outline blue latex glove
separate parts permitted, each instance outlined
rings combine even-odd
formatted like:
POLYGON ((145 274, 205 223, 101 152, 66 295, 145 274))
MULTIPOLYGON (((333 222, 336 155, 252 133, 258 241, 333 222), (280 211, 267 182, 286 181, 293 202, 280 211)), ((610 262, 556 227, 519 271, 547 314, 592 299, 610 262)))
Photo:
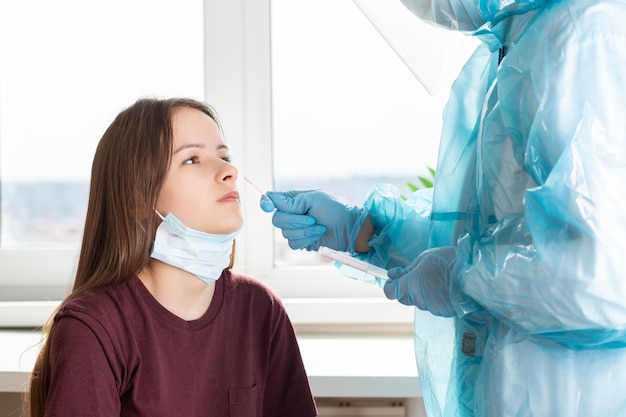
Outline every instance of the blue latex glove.
POLYGON ((457 249, 453 247, 440 247, 426 250, 420 254, 416 260, 407 267, 392 268, 388 270, 389 279, 384 286, 384 292, 387 298, 396 299, 402 304, 415 306, 422 310, 426 310, 437 316, 450 317, 455 315, 455 310, 451 301, 450 292, 450 276, 457 258, 457 249))
POLYGON ((368 214, 366 208, 350 207, 338 201, 328 194, 321 191, 298 191, 280 192, 270 191, 262 196, 260 203, 261 208, 268 213, 276 209, 272 221, 274 225, 282 230, 282 235, 288 240, 289 246, 293 249, 317 250, 320 246, 324 246, 341 251, 354 252, 354 246, 360 229, 368 214))

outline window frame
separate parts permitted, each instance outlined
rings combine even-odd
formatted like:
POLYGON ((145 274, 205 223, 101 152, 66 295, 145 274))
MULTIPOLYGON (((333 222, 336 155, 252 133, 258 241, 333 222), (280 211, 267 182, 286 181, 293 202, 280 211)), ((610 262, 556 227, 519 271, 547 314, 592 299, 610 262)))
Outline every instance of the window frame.
MULTIPOLYGON (((271 41, 270 0, 205 0, 205 99, 216 107, 224 124, 226 140, 232 152, 241 177, 247 176, 260 186, 273 184, 272 161, 271 41)), ((274 228, 271 223, 271 214, 262 212, 257 203, 259 196, 257 192, 240 181, 245 222, 245 226, 237 241, 237 255, 236 268, 265 282, 284 299, 295 322, 316 322, 320 316, 328 323, 410 323, 413 318, 413 309, 385 299, 380 288, 348 279, 329 265, 317 266, 278 266, 274 264, 274 228), (339 316, 329 316, 324 310, 339 308, 344 312, 339 316)))
MULTIPOLYGON (((258 206, 259 194, 242 180, 245 175, 261 186, 273 185, 272 160, 272 124, 270 0, 204 0, 205 82, 205 100, 216 108, 224 127, 226 141, 231 151, 240 176, 239 185, 242 200, 245 225, 237 240, 235 269, 265 282, 282 298, 294 324, 401 324, 412 323, 414 309, 386 299, 380 288, 346 278, 330 265, 300 266, 277 266, 274 262, 274 238, 276 230, 271 223, 271 214, 265 213, 258 206)), ((0 287, 10 286, 18 276, 22 287, 35 287, 43 281, 67 282, 68 290, 72 281, 78 255, 78 246, 59 246, 39 246, 33 249, 0 248, 0 287)), ((27 327, 41 325, 58 304, 57 300, 0 301, 0 327, 27 327)))

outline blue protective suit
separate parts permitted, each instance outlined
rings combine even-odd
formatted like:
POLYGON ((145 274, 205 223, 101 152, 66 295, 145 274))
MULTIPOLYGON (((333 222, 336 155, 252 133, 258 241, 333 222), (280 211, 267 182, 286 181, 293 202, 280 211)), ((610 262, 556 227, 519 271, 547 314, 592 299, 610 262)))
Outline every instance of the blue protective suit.
POLYGON ((381 185, 372 191, 365 204, 376 226, 370 252, 362 257, 376 264, 388 267, 407 265, 427 248, 456 245, 459 253, 449 289, 457 317, 443 318, 415 309, 416 357, 428 416, 535 417, 626 416, 626 198, 622 190, 626 174, 626 0, 403 0, 406 6, 422 19, 476 36, 483 41, 455 80, 445 112, 434 190, 420 191, 403 203, 395 189, 381 185))

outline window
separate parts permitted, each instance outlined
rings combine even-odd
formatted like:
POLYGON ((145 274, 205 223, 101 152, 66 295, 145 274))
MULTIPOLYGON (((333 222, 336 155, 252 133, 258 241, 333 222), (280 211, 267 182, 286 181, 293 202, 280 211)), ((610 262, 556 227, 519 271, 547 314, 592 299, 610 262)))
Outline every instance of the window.
MULTIPOLYGON (((372 21, 371 7, 378 2, 366 0, 322 0, 318 2, 291 0, 198 0, 174 3, 166 1, 113 1, 85 4, 77 0, 43 1, 0 5, 0 326, 8 321, 2 317, 2 301, 57 300, 64 296, 71 281, 85 209, 90 166, 94 147, 105 128, 119 111, 141 95, 188 96, 204 99, 216 107, 224 124, 226 138, 240 172, 261 187, 283 189, 321 187, 350 204, 360 204, 374 181, 394 181, 400 189, 435 163, 442 108, 447 96, 445 85, 439 94, 431 97, 415 77, 408 58, 400 59, 383 22, 372 21), (329 185, 349 181, 351 190, 362 184, 354 196, 329 185)), ((384 299, 379 288, 346 279, 313 252, 285 250, 285 242, 271 224, 271 215, 258 209, 258 192, 240 180, 246 225, 238 238, 237 268, 268 283, 285 301, 295 322, 410 321, 411 310, 384 299)), ((471 47, 456 56, 455 72, 471 47)))
MULTIPOLYGON (((427 144, 401 138, 423 135, 428 125, 435 121, 429 133, 436 136, 449 84, 435 98, 427 95, 368 22, 357 3, 349 0, 309 2, 292 0, 257 1, 253 0, 206 2, 207 48, 207 99, 216 104, 224 119, 230 146, 241 159, 237 162, 243 174, 262 188, 308 188, 324 182, 321 175, 358 175, 367 177, 381 175, 366 168, 373 167, 411 179, 420 174, 419 169, 434 163, 437 138, 431 138, 436 146, 425 151, 430 155, 419 163, 396 163, 400 153, 406 152, 419 157, 427 144), (391 145, 382 149, 388 154, 372 163, 367 154, 372 135, 360 136, 367 129, 375 130, 375 140, 387 143, 397 135, 402 145, 391 145), (422 103, 410 102, 415 96, 425 98, 428 107, 439 107, 430 114, 422 103), (375 128, 363 126, 372 116, 383 119, 375 128), (322 75, 331 77, 334 86, 342 86, 343 92, 329 87, 322 75), (360 113, 362 101, 372 102, 368 113, 360 113), (358 114, 349 119, 345 111, 352 105, 358 114), (348 151, 334 148, 344 141, 349 144, 348 151), (375 59, 392 61, 366 67, 375 59), (332 170, 342 165, 350 168, 340 173, 332 170), (362 94, 374 90, 377 94, 376 98, 362 94), (393 82, 395 77, 403 80, 399 86, 393 82), (351 66, 349 59, 361 59, 351 66), (340 159, 331 159, 332 153, 339 155, 340 159), (405 122, 414 118, 412 127, 405 122), (304 172, 310 173, 310 177, 302 178, 304 172), (322 49, 329 54, 320 56, 322 49), (358 45, 363 39, 367 45, 358 45)), ((375 320, 382 318, 405 320, 405 311, 381 312, 367 303, 381 300, 380 289, 344 278, 329 265, 319 263, 315 255, 304 251, 281 251, 282 240, 271 226, 269 214, 263 213, 257 208, 258 192, 244 185, 242 189, 246 202, 246 227, 239 242, 244 248, 238 255, 238 265, 251 274, 264 279, 286 300, 298 299, 313 304, 350 299, 350 310, 337 301, 337 310, 320 309, 317 313, 332 321, 324 312, 344 310, 338 320, 375 320)), ((451 72, 457 72, 473 47, 470 43, 457 57, 451 72)))
MULTIPOLYGON (((374 183, 392 183, 406 196, 410 191, 406 182, 417 183, 417 175, 429 176, 428 167, 435 168, 443 108, 448 92, 431 96, 411 69, 419 62, 411 62, 407 52, 403 62, 396 50, 412 52, 417 45, 420 53, 431 54, 422 44, 438 44, 439 37, 429 39, 425 34, 437 34, 436 30, 412 16, 399 1, 382 3, 375 0, 322 0, 314 2, 303 0, 272 0, 271 5, 271 47, 274 186, 280 190, 321 188, 349 205, 361 205, 374 183), (396 26, 408 19, 404 38, 390 31, 387 23, 396 26)), ((289 250, 285 240, 279 237, 275 244, 277 265, 314 262, 320 259, 309 253, 289 250)), ((442 62, 439 56, 422 56, 417 58, 438 60, 431 67, 442 62)))
POLYGON ((99 138, 117 113, 141 96, 159 96, 182 95, 204 99, 203 2, 198 0, 177 3, 161 0, 86 2, 78 0, 39 0, 26 2, 0 2, 0 301, 46 300, 63 298, 71 281, 85 215, 92 156, 99 138))

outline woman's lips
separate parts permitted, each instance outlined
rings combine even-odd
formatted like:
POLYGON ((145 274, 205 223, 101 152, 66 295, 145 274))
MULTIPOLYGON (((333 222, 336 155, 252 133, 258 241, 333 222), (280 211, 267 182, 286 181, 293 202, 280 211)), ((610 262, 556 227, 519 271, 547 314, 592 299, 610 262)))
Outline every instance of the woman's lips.
POLYGON ((239 202, 240 196, 239 198, 239 194, 237 191, 233 190, 225 194, 219 201, 223 202, 230 201, 235 201, 239 202))

